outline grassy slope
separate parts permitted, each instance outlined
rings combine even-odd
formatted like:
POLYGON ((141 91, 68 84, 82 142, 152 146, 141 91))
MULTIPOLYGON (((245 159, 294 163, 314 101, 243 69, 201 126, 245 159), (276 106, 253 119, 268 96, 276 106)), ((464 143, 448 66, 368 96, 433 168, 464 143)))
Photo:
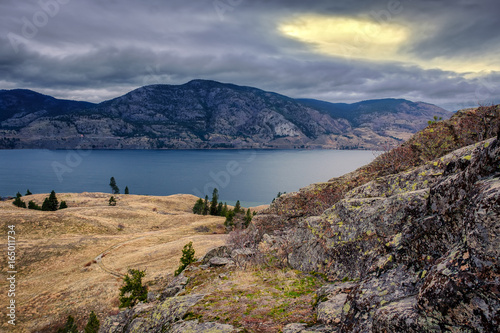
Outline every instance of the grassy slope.
MULTIPOLYGON (((67 201, 69 208, 55 212, 44 212, 18 208, 10 202, 0 202, 0 223, 3 231, 10 224, 16 225, 18 283, 16 296, 18 321, 15 332, 32 331, 53 326, 62 321, 70 314, 83 323, 93 309, 102 320, 107 314, 118 311, 118 289, 122 283, 121 279, 106 272, 93 260, 101 253, 109 250, 102 260, 106 269, 125 274, 128 268, 147 269, 146 281, 152 284, 151 290, 178 267, 182 247, 189 241, 193 241, 197 256, 201 256, 209 248, 223 244, 226 238, 222 226, 224 218, 194 215, 189 213, 197 198, 190 195, 177 195, 166 197, 158 197, 127 195, 118 195, 118 204, 114 207, 108 206, 109 193, 83 193, 79 194, 58 194, 58 199, 67 201), (206 225, 210 232, 197 232, 195 228, 206 225)), ((37 194, 22 199, 26 201, 33 200, 41 204, 46 195, 37 194)), ((1 257, 2 276, 6 273, 5 255, 1 257)), ((0 293, 0 305, 8 301, 6 293, 0 293)), ((1 279, 0 288, 6 290, 6 279, 1 279)), ((4 320, 0 330, 8 329, 4 320)))

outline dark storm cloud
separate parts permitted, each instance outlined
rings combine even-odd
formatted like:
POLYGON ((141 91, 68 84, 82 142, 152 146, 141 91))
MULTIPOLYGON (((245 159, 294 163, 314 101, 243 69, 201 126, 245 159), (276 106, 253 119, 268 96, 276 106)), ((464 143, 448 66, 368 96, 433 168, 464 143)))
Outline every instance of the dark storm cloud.
POLYGON ((486 58, 498 51, 499 5, 492 1, 428 1, 402 0, 395 4, 395 0, 379 1, 269 1, 259 0, 141 1, 102 1, 52 0, 26 1, 4 0, 0 5, 0 88, 28 88, 61 97, 97 101, 114 97, 143 85, 160 83, 181 84, 196 78, 210 79, 257 87, 296 97, 305 97, 347 102, 373 98, 401 97, 432 102, 451 108, 477 103, 481 98, 495 99, 500 81, 498 73, 471 76, 441 69, 425 69, 416 65, 399 62, 372 62, 317 54, 306 44, 279 34, 278 25, 285 20, 305 14, 312 14, 364 18, 386 22, 394 22, 410 27, 414 33, 405 50, 419 59, 431 59, 444 56, 459 61, 471 56, 486 58))

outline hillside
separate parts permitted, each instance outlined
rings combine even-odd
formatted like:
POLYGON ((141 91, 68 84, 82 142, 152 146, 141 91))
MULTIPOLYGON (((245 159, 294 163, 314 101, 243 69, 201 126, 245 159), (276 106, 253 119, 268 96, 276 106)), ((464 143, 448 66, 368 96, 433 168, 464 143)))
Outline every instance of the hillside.
POLYGON ((255 216, 249 229, 230 234, 228 246, 212 250, 199 262, 193 265, 152 302, 134 307, 107 318, 99 332, 269 332, 300 333, 325 332, 497 332, 500 319, 500 300, 498 275, 500 264, 500 240, 498 230, 500 226, 500 105, 459 112, 447 121, 436 122, 414 136, 402 146, 380 156, 370 164, 344 176, 281 196, 267 209, 255 216))
POLYGON ((0 148, 40 148, 59 149, 63 148, 104 149, 181 149, 204 148, 350 148, 373 149, 398 143, 426 126, 427 122, 435 116, 447 118, 452 114, 433 105, 402 100, 367 101, 345 106, 340 113, 334 104, 318 101, 296 100, 285 96, 255 88, 202 80, 195 80, 183 85, 155 85, 142 87, 117 98, 95 105, 90 103, 62 101, 28 91, 0 91, 0 148))
MULTIPOLYGON (((191 210, 197 198, 191 195, 176 195, 165 197, 130 195, 117 195, 117 206, 108 206, 109 193, 57 193, 58 200, 66 200, 69 208, 52 212, 37 211, 15 207, 11 201, 0 202, 0 227, 7 231, 7 225, 14 225, 17 237, 17 268, 18 292, 15 297, 18 316, 14 330, 4 320, 0 325, 0 332, 55 332, 70 314, 77 318, 80 326, 91 311, 95 311, 101 319, 118 312, 118 291, 122 281, 120 274, 126 273, 128 268, 147 269, 146 282, 154 292, 178 266, 182 248, 189 241, 195 242, 196 256, 201 256, 210 248, 224 244, 227 237, 224 233, 223 218, 210 216, 192 215, 191 210)), ((48 194, 35 194, 21 198, 27 202, 32 199, 40 205, 48 194)), ((5 255, 1 260, 2 277, 6 275, 7 265, 5 255)), ((8 304, 7 293, 1 293, 0 304, 8 304)), ((7 280, 0 281, 0 287, 7 291, 7 280)))

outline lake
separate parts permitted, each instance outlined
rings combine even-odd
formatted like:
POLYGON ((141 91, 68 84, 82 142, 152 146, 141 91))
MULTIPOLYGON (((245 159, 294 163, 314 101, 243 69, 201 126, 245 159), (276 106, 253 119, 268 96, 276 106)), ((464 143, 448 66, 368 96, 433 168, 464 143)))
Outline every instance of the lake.
POLYGON ((232 204, 239 199, 243 206, 252 206, 270 203, 278 192, 291 192, 316 182, 323 182, 354 170, 372 160, 375 154, 371 151, 339 150, 135 150, 72 150, 0 150, 0 196, 13 196, 19 191, 23 196, 28 188, 32 193, 48 193, 54 189, 56 193, 73 192, 110 192, 109 180, 114 177, 121 192, 128 186, 130 194, 153 195, 161 196, 182 193, 204 197, 206 193, 210 198, 214 187, 218 187, 220 200, 232 204))

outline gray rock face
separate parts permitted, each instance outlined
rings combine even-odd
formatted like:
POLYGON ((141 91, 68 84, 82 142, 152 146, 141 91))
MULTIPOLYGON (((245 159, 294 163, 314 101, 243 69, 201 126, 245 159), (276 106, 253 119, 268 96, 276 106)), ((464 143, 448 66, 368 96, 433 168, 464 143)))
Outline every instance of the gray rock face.
POLYGON ((202 264, 208 264, 212 258, 216 257, 223 258, 230 257, 231 253, 228 247, 226 246, 222 246, 211 249, 207 252, 201 260, 202 264))
POLYGON ((204 332, 211 333, 234 333, 242 331, 235 328, 231 325, 215 323, 207 322, 209 323, 198 323, 198 321, 188 321, 184 322, 180 322, 175 324, 169 332, 174 333, 206 333, 204 332))
POLYGON ((210 259, 209 264, 212 267, 217 267, 229 265, 235 265, 234 261, 230 259, 226 258, 214 257, 210 259))
POLYGON ((106 318, 99 330, 100 333, 139 333, 170 332, 174 324, 181 320, 189 310, 190 308, 203 299, 204 295, 194 294, 184 296, 167 298, 164 302, 141 305, 128 310, 123 311, 117 315, 106 318))
POLYGON ((261 232, 262 244, 275 244, 258 248, 275 253, 280 252, 272 246, 281 244, 269 235, 275 230, 281 230, 282 243, 287 246, 282 248, 291 266, 302 271, 320 271, 333 280, 356 280, 343 287, 344 283, 337 283, 328 289, 318 291, 317 315, 320 322, 334 330, 345 332, 427 332, 447 330, 459 332, 495 332, 500 324, 500 295, 498 291, 500 265, 500 144, 495 138, 456 151, 441 158, 403 173, 379 178, 350 190, 320 215, 314 216, 307 202, 308 198, 301 193, 288 194, 266 213, 257 216, 256 226, 261 232))
POLYGON ((172 280, 161 294, 160 297, 161 300, 164 300, 169 297, 173 297, 177 295, 182 291, 183 291, 188 282, 189 282, 189 278, 185 277, 184 273, 182 272, 172 280))

